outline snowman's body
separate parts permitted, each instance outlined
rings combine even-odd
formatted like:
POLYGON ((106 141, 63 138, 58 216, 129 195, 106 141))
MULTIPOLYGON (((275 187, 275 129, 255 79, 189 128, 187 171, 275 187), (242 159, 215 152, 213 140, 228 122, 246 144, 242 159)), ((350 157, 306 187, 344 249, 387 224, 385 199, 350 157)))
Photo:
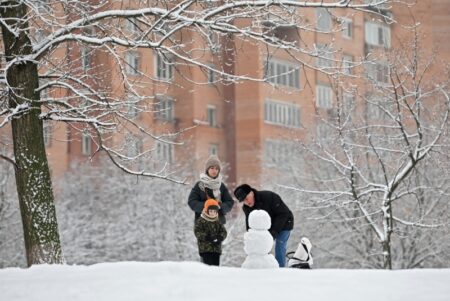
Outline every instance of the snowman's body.
POLYGON ((247 256, 242 266, 243 268, 256 269, 278 268, 279 267, 278 263, 272 254, 269 254, 273 246, 273 238, 269 231, 271 224, 271 220, 269 214, 263 210, 255 210, 250 213, 248 222, 250 229, 244 235, 244 250, 247 256))

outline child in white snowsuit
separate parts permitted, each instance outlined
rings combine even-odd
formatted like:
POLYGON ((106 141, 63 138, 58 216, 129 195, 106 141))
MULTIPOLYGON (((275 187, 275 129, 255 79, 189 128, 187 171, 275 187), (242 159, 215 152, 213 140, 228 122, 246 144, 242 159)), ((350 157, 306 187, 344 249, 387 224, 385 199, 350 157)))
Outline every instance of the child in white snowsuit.
POLYGON ((213 199, 208 199, 205 203, 203 212, 202 212, 200 217, 195 222, 194 232, 198 242, 199 253, 204 264, 219 266, 220 264, 220 258, 222 250, 222 241, 227 237, 227 232, 224 226, 219 222, 218 213, 220 208, 217 201, 213 199))

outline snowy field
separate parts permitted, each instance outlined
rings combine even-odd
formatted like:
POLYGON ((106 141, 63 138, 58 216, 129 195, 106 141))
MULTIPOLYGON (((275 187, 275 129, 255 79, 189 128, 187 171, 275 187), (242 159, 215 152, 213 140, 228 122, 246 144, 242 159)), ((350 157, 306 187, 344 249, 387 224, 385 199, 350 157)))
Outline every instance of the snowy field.
POLYGON ((211 267, 195 262, 161 262, 153 263, 131 262, 97 264, 90 266, 47 265, 35 266, 28 269, 10 268, 0 270, 0 301, 65 301, 78 300, 101 301, 140 301, 200 300, 228 301, 233 300, 258 301, 291 300, 351 301, 356 300, 373 301, 398 300, 407 301, 424 300, 428 301, 439 300, 446 301, 450 300, 450 269, 399 270, 395 271, 373 270, 332 270, 326 269, 306 270, 292 269, 254 270, 226 267, 211 267))

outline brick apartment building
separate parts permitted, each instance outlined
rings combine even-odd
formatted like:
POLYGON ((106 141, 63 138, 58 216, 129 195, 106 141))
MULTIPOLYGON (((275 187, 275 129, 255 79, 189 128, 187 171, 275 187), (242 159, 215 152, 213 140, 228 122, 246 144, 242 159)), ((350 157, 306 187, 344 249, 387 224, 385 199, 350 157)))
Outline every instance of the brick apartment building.
MULTIPOLYGON (((156 108, 155 112, 140 112, 134 108, 130 108, 129 114, 153 129, 155 133, 176 132, 189 128, 180 135, 177 141, 184 141, 183 145, 155 142, 148 144, 140 139, 139 133, 133 136, 118 134, 112 139, 125 141, 131 155, 147 147, 154 147, 153 159, 174 163, 189 163, 193 171, 200 171, 208 154, 217 154, 227 164, 228 182, 232 185, 245 181, 255 185, 261 185, 265 170, 264 157, 281 157, 286 143, 295 138, 326 134, 313 125, 316 109, 332 113, 335 108, 336 99, 328 75, 311 68, 306 68, 296 61, 286 52, 268 48, 257 43, 222 37, 211 37, 218 42, 206 53, 202 54, 202 60, 218 68, 260 79, 269 76, 266 81, 244 81, 225 84, 218 80, 217 74, 196 68, 172 65, 148 49, 138 49, 124 53, 124 58, 128 65, 124 68, 129 78, 140 82, 139 88, 142 94, 152 96, 156 108), (167 83, 141 79, 138 70, 167 83), (189 73, 189 80, 180 75, 189 73)), ((321 57, 312 57, 305 59, 310 65, 328 71, 337 68, 345 75, 351 75, 362 67, 351 68, 353 62, 365 58, 369 52, 382 52, 399 46, 399 39, 405 37, 404 25, 419 21, 428 45, 439 46, 439 53, 446 61, 450 62, 450 44, 447 37, 450 33, 450 2, 446 0, 420 1, 409 9, 404 7, 381 8, 380 12, 395 19, 397 23, 382 22, 372 14, 341 9, 328 11, 322 8, 303 10, 302 15, 311 25, 322 31, 336 31, 332 34, 326 34, 315 31, 302 31, 288 24, 276 26, 273 30, 275 36, 290 40, 298 46, 306 45, 311 49, 315 48, 321 57)), ((62 123, 57 125, 47 124, 45 128, 48 157, 54 175, 59 175, 69 168, 72 162, 88 160, 95 150, 95 144, 89 135, 80 134, 74 127, 62 123)), ((87 71, 94 67, 103 71, 104 76, 95 84, 117 95, 128 97, 121 84, 122 77, 113 58, 87 48, 79 48, 75 45, 66 51, 71 58, 80 60, 81 68, 87 71)), ((382 81, 387 69, 381 62, 369 72, 375 77, 382 81)), ((186 32, 182 38, 189 41, 196 41, 196 32, 186 32)), ((125 30, 134 31, 133 24, 127 24, 125 30)), ((343 97, 356 97, 341 91, 343 97)), ((55 55, 65 55, 56 51, 55 55)), ((64 93, 59 90, 51 93, 64 93)))

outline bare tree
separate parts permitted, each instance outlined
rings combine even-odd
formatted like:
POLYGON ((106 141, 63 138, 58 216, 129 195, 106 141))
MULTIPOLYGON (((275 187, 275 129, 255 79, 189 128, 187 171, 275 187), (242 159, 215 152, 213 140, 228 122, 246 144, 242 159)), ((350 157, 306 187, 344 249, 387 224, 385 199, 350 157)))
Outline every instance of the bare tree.
POLYGON ((159 109, 149 104, 152 99, 141 88, 152 83, 165 85, 175 71, 188 82, 197 82, 189 78, 187 70, 194 67, 213 72, 226 82, 231 82, 249 79, 264 81, 244 74, 238 74, 226 67, 229 60, 233 60, 232 51, 226 47, 221 67, 211 67, 197 55, 214 45, 214 34, 222 39, 234 37, 235 41, 248 41, 265 44, 268 48, 295 53, 294 58, 308 67, 309 63, 303 56, 317 56, 317 51, 277 36, 272 29, 278 25, 295 27, 297 31, 312 31, 317 30, 303 18, 301 10, 307 8, 350 9, 377 13, 377 7, 388 1, 293 1, 160 1, 130 2, 99 0, 67 1, 0 0, 0 20, 5 61, 2 70, 3 87, 1 91, 0 128, 11 125, 15 157, 0 156, 15 165, 16 180, 24 231, 28 265, 39 263, 58 263, 64 261, 59 238, 52 186, 43 137, 43 122, 47 120, 66 124, 95 141, 96 147, 94 153, 103 152, 120 168, 132 174, 168 179, 180 183, 164 170, 132 170, 124 161, 130 160, 123 148, 110 140, 115 133, 128 131, 145 135, 150 139, 173 143, 171 139, 175 134, 159 135, 153 129, 130 118, 128 110, 152 112, 159 109), (135 69, 136 59, 131 52, 152 50, 158 57, 161 73, 155 77, 150 72, 135 69), (119 76, 125 92, 134 96, 131 100, 118 97, 108 85, 111 74, 119 76), (90 54, 104 53, 115 64, 112 71, 101 65, 89 66, 90 54))
POLYGON ((107 162, 101 162, 101 168, 90 166, 82 166, 66 174, 57 184, 61 192, 57 208, 60 225, 61 238, 67 262, 81 264, 90 264, 108 261, 123 261, 128 260, 157 261, 168 260, 175 261, 192 260, 197 258, 197 250, 196 241, 192 231, 193 223, 193 215, 186 205, 186 199, 190 189, 184 185, 174 185, 170 182, 159 179, 140 178, 122 172, 107 162))
POLYGON ((318 110, 317 131, 309 143, 299 143, 303 167, 301 177, 295 177, 299 172, 293 172, 294 177, 289 184, 280 185, 302 194, 303 203, 300 207, 314 209, 315 213, 311 218, 318 221, 326 220, 329 226, 338 228, 334 235, 328 237, 329 256, 338 261, 356 262, 353 266, 361 266, 382 268, 427 266, 427 261, 433 258, 436 266, 448 264, 448 245, 444 241, 448 240, 449 219, 448 200, 450 179, 448 175, 450 92, 448 69, 437 57, 425 55, 418 34, 415 30, 414 39, 398 49, 378 56, 384 63, 382 67, 372 68, 374 62, 367 62, 359 80, 365 77, 366 85, 354 84, 349 78, 332 80, 335 84, 337 106, 332 113, 318 110), (336 246, 343 243, 345 247, 338 253, 336 246))

